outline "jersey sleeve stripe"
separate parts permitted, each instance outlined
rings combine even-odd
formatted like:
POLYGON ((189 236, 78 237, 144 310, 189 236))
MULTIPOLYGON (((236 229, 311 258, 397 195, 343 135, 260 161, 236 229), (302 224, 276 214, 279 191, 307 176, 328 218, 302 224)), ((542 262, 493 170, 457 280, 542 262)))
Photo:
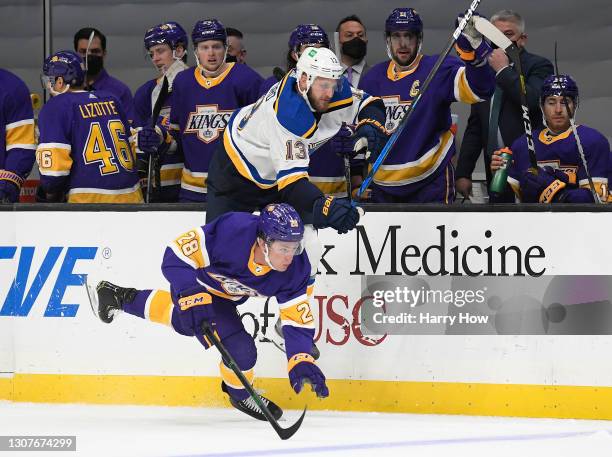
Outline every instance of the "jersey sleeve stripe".
POLYGON ((71 144, 52 142, 48 142, 50 143, 41 143, 38 145, 38 149, 64 149, 70 151, 71 151, 71 144))
POLYGON ((308 178, 308 174, 307 169, 301 169, 302 171, 296 171, 279 179, 278 182, 278 189, 281 190, 291 184, 303 178, 308 178))
POLYGON ((29 125, 34 125, 34 119, 24 119, 22 120, 13 122, 5 125, 5 129, 7 132, 17 127, 19 127, 29 125))
POLYGON ((57 143, 41 143, 36 150, 36 157, 39 168, 40 174, 46 176, 65 176, 69 174, 73 163, 70 146, 57 143), (68 149, 62 146, 69 146, 68 149))
POLYGON ((301 300, 298 301, 292 300, 294 303, 289 306, 284 305, 280 306, 280 318, 283 325, 289 325, 301 328, 313 329, 315 320, 312 314, 307 296, 301 296, 301 300))
POLYGON ((266 189, 276 186, 276 181, 262 179, 255 167, 248 162, 244 156, 232 141, 230 131, 232 127, 229 124, 224 135, 224 147, 230 159, 238 171, 241 175, 261 188, 266 189))
POLYGON ((448 153, 453 143, 454 137, 450 129, 440 136, 438 143, 421 157, 414 161, 402 164, 384 165, 381 166, 374 180, 377 184, 385 186, 399 186, 418 182, 430 176, 440 165, 448 153))
POLYGON ((457 72, 455 76, 454 85, 454 95, 456 100, 470 104, 478 103, 484 100, 480 98, 474 93, 469 85, 465 72, 465 67, 460 67, 457 72))
POLYGON ((6 149, 7 151, 14 148, 29 149, 36 149, 36 144, 34 128, 34 122, 31 118, 23 121, 15 122, 6 126, 6 149))
POLYGON ((180 260, 195 269, 203 268, 210 263, 205 242, 206 242, 205 235, 201 228, 196 228, 177 237, 169 246, 177 257, 180 260), (195 240, 196 246, 192 245, 195 240))

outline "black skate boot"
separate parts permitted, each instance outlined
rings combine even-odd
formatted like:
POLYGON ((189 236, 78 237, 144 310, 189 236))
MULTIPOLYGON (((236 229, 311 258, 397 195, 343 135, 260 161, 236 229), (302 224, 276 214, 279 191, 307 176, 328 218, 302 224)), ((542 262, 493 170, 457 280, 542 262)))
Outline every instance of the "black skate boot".
MULTIPOLYGON (((239 401, 233 398, 228 392, 226 384, 222 381, 222 391, 228 394, 231 405, 240 411, 256 419, 263 421, 267 421, 267 420, 260 408, 250 396, 246 400, 239 401)), ((272 415, 276 420, 280 419, 283 413, 282 409, 273 402, 262 395, 259 395, 272 415)))
POLYGON ((111 323, 116 315, 122 311, 124 303, 132 301, 134 299, 137 292, 135 288, 125 288, 117 286, 107 281, 101 281, 96 287, 98 302, 98 306, 97 313, 99 318, 106 323, 111 323))

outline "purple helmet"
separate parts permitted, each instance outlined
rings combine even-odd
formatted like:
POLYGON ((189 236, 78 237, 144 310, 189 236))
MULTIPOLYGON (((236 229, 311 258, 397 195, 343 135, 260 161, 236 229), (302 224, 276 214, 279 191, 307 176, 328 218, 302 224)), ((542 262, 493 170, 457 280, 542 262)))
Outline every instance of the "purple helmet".
POLYGON ((418 13, 412 8, 396 8, 391 13, 386 20, 385 25, 385 33, 388 34, 398 31, 409 31, 415 33, 421 38, 423 34, 423 23, 418 13))
POLYGON ((551 75, 545 79, 541 89, 540 102, 542 105, 548 96, 564 96, 573 100, 575 106, 578 106, 579 100, 579 91, 576 82, 568 75, 551 75))
POLYGON ((195 47, 200 42, 211 40, 217 40, 222 41, 224 45, 226 45, 227 39, 226 29, 222 23, 215 19, 209 19, 205 20, 201 20, 196 22, 192 31, 192 41, 195 47))
POLYGON ((304 233, 304 226, 296 210, 288 204, 284 203, 267 205, 261 212, 257 230, 258 236, 268 242, 276 240, 283 241, 294 241, 298 242, 302 240, 304 233))
POLYGON ((329 39, 325 31, 319 26, 315 24, 299 24, 292 32, 289 39, 288 45, 290 49, 297 52, 301 46, 306 45, 322 44, 322 46, 329 48, 329 39))
POLYGON ((188 44, 188 40, 186 32, 177 22, 170 21, 165 23, 159 24, 149 29, 145 32, 144 41, 145 48, 148 50, 153 46, 160 44, 168 44, 171 49, 175 49, 180 43, 186 49, 188 44))
POLYGON ((54 53, 45 60, 43 66, 43 73, 45 77, 54 79, 61 76, 68 85, 75 86, 81 86, 84 81, 83 61, 79 55, 72 51, 67 50, 54 53))

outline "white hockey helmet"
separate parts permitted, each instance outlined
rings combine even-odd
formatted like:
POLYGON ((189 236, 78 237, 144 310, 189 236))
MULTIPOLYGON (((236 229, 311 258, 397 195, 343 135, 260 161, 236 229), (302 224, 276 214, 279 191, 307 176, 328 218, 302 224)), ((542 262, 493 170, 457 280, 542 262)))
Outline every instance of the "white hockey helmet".
POLYGON ((298 82, 303 74, 306 74, 306 90, 301 92, 303 97, 308 101, 307 94, 315 79, 318 77, 341 80, 344 70, 334 53, 329 48, 320 48, 308 47, 303 51, 298 60, 296 66, 296 75, 298 82))

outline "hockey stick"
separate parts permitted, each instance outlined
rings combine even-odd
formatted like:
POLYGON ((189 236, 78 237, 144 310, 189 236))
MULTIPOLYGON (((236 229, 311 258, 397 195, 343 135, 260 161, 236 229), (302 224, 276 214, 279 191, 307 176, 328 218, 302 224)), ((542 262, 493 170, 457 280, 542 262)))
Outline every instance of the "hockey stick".
MULTIPOLYGON (((153 159, 150 154, 149 159, 147 177, 147 182, 146 203, 150 202, 152 186, 153 173, 155 173, 155 178, 156 190, 161 191, 161 179, 159 165, 159 158, 157 153, 153 159)), ((164 102, 168 94, 169 88, 168 78, 164 75, 161 89, 153 109, 151 121, 151 127, 155 128, 156 124, 164 102)))
POLYGON ((519 76, 520 88, 519 92, 522 111, 522 116, 528 148, 531 167, 530 172, 537 175, 537 160, 536 156, 532 130, 532 126, 529 115, 525 79, 520 59, 520 49, 496 27, 485 18, 476 16, 474 19, 474 26, 478 31, 506 53, 515 66, 519 76))
MULTIPOLYGON (((596 191, 591 174, 588 169, 586 158, 574 119, 574 115, 568 103, 567 97, 564 94, 563 101, 568 113, 571 128, 576 141, 578 150, 588 181, 590 190, 596 204, 602 204, 602 201, 596 191)), ((555 74, 559 75, 557 60, 557 42, 555 41, 554 53, 555 67, 555 74)))
POLYGON ((90 47, 92 43, 94 36, 95 32, 92 30, 89 37, 88 42, 85 53, 85 75, 86 83, 85 90, 88 91, 90 90, 89 80, 87 79, 88 77, 88 58, 90 47))
MULTIPOLYGON (((347 195, 349 200, 353 205, 352 194, 351 176, 350 163, 350 158, 345 154, 343 154, 344 170, 345 177, 347 188, 347 195)), ((341 54, 339 38, 339 32, 335 31, 334 34, 334 49, 338 62, 342 62, 341 58, 341 54)), ((345 127, 346 123, 343 122, 341 128, 341 129, 345 127)))
POLYGON ((220 353, 225 364, 236 374, 243 386, 261 410, 268 421, 282 440, 287 440, 297 432, 302 423, 306 413, 306 407, 298 420, 291 426, 285 429, 280 426, 260 397, 244 375, 231 355, 213 332, 207 321, 203 321, 202 328, 204 335, 210 340, 220 353))
POLYGON ((418 94, 412 102, 401 120, 395 131, 391 136, 375 161, 370 171, 362 183, 357 194, 357 198, 360 199, 370 185, 375 175, 406 126, 408 121, 434 77, 437 73, 444 60, 450 52, 459 36, 465 28, 472 17, 481 0, 473 0, 470 6, 449 40, 445 49, 439 56, 433 67, 429 73, 418 94))

